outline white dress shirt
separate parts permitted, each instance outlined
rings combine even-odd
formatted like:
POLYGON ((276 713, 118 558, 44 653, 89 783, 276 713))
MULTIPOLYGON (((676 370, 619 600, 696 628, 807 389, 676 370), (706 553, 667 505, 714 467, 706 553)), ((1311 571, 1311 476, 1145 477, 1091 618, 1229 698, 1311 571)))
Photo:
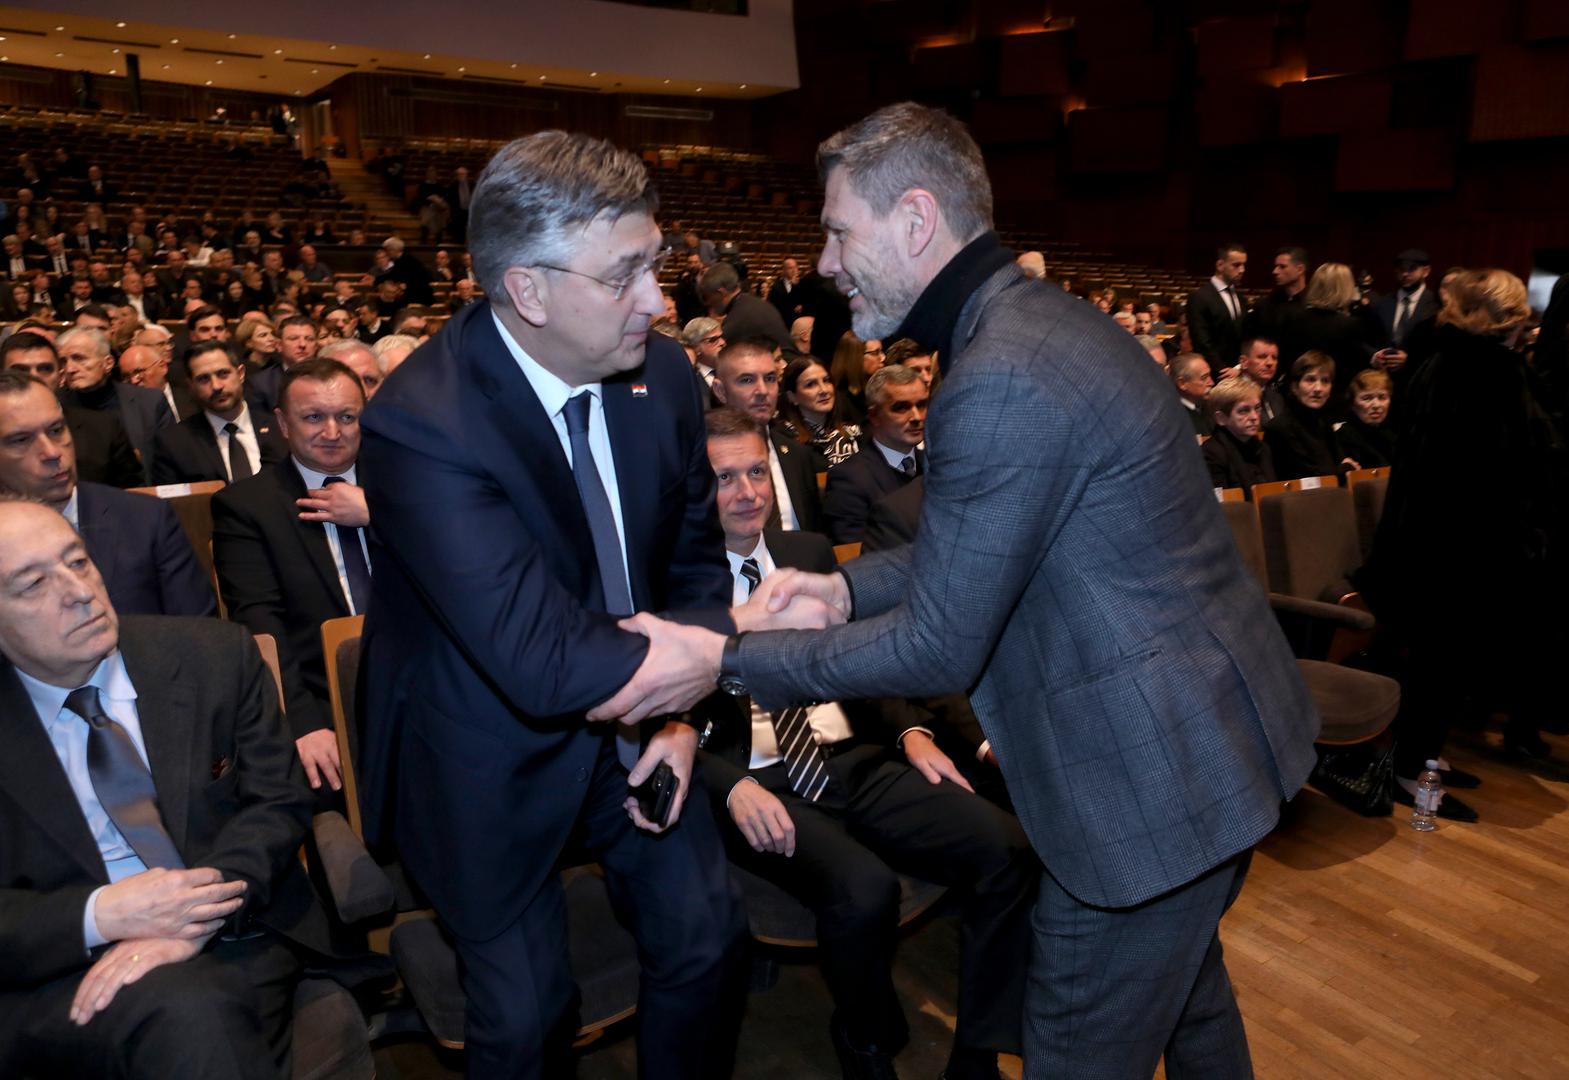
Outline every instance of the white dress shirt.
MULTIPOLYGON (((361 614, 355 606, 346 571, 338 526, 332 522, 323 522, 341 590, 351 615, 361 614)), ((338 474, 321 473, 303 464, 296 456, 291 459, 309 491, 326 487, 326 476, 339 474, 348 484, 357 485, 357 473, 355 465, 338 474)), ((358 541, 365 560, 366 568, 370 569, 370 563, 364 529, 360 527, 358 541)))
POLYGON ((135 311, 137 319, 145 322, 147 318, 142 295, 133 296, 126 295, 125 300, 126 305, 135 311))
POLYGON ((490 313, 502 340, 518 364, 551 421, 569 465, 573 458, 569 433, 563 411, 568 399, 585 390, 591 394, 587 440, 613 514, 627 580, 630 588, 632 578, 626 564, 626 541, 612 446, 605 418, 601 383, 572 386, 544 368, 524 351, 492 309, 490 313))
POLYGON ((169 406, 171 413, 176 419, 177 423, 180 418, 179 410, 174 396, 172 390, 172 386, 167 380, 161 390, 163 396, 169 406))
MULTIPOLYGON (((103 861, 111 884, 147 869, 101 804, 91 778, 87 758, 89 726, 85 719, 65 709, 65 700, 75 687, 60 687, 45 683, 18 669, 17 674, 29 696, 76 797, 103 861)), ((136 704, 137 693, 126 672, 121 654, 115 651, 100 663, 86 683, 99 689, 103 710, 125 729, 143 763, 150 767, 136 704)), ((83 914, 83 930, 86 949, 107 943, 99 932, 94 913, 101 887, 88 895, 83 914)))
POLYGON ((768 448, 770 471, 776 505, 779 513, 782 529, 786 531, 799 531, 800 526, 782 470, 778 450, 770 434, 765 431, 764 436, 768 448))
POLYGON ((1210 279, 1211 284, 1219 294, 1223 303, 1228 309, 1234 321, 1241 319, 1242 315, 1239 296, 1234 287, 1230 286, 1217 274, 1210 279))
POLYGON ((919 473, 919 459, 916 455, 918 451, 924 450, 924 441, 913 450, 893 450, 874 438, 872 442, 889 466, 897 471, 903 472, 903 461, 914 459, 919 473))
MULTIPOLYGON (((238 428, 235 437, 244 451, 251 466, 251 475, 258 473, 261 467, 259 442, 252 422, 247 403, 242 403, 242 409, 234 421, 238 428)), ((230 437, 224 429, 229 422, 217 414, 208 411, 204 414, 213 430, 223 459, 228 480, 232 482, 234 478, 230 455, 230 437)))
POLYGON ((72 492, 66 503, 61 509, 62 514, 75 531, 80 531, 79 516, 79 488, 73 485, 72 492))
MULTIPOLYGON (((759 769, 784 761, 778 749, 776 732, 770 714, 758 706, 754 701, 751 706, 751 769, 759 769)), ((820 745, 831 745, 851 737, 853 733, 847 717, 837 703, 822 703, 809 708, 807 719, 814 739, 820 745)), ((733 576, 733 604, 744 604, 750 595, 750 587, 740 571, 746 558, 755 559, 764 578, 776 568, 763 537, 759 535, 756 546, 750 555, 739 555, 727 549, 727 556, 733 576)))

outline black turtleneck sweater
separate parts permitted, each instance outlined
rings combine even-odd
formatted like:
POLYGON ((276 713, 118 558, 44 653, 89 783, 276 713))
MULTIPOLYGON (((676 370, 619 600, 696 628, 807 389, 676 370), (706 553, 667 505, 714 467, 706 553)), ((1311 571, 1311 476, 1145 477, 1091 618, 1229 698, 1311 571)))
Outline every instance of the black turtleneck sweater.
POLYGON ((923 291, 890 340, 907 337, 937 352, 939 366, 945 375, 949 373, 954 351, 953 333, 965 305, 977 289, 1001 267, 1014 260, 1014 253, 1003 246, 995 232, 988 231, 970 242, 943 267, 923 291))
POLYGON ((1339 474, 1341 456, 1327 408, 1313 409, 1302 404, 1293 392, 1288 391, 1283 394, 1285 409, 1265 426, 1265 435, 1273 456, 1277 477, 1282 480, 1339 474))
POLYGON ((112 410, 118 412, 121 407, 116 385, 113 380, 107 379, 95 387, 88 389, 62 391, 61 396, 65 403, 91 410, 100 411, 112 410))

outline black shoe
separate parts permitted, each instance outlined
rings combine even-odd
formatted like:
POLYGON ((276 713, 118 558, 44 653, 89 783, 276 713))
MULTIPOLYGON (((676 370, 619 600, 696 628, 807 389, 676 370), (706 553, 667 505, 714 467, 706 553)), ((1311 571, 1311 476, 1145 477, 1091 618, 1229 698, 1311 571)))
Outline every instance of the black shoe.
MULTIPOLYGON (((1473 823, 1479 820, 1479 815, 1471 806, 1452 794, 1446 792, 1440 802, 1436 817, 1443 819, 1467 823, 1473 823)), ((1393 801, 1406 806, 1414 806, 1414 796, 1397 781, 1393 785, 1393 801)))
POLYGON ((1536 761, 1544 761, 1551 756, 1551 747, 1536 731, 1528 729, 1520 730, 1505 729, 1503 746, 1507 753, 1536 761))
POLYGON ((1480 788, 1482 782, 1479 776, 1451 766, 1450 768, 1439 770, 1445 788, 1465 790, 1480 788))
POLYGON ((844 1080, 899 1080, 894 1069, 892 1056, 874 1046, 859 1048, 852 1044, 843 1026, 836 1018, 830 1022, 830 1035, 834 1048, 839 1059, 844 1080))

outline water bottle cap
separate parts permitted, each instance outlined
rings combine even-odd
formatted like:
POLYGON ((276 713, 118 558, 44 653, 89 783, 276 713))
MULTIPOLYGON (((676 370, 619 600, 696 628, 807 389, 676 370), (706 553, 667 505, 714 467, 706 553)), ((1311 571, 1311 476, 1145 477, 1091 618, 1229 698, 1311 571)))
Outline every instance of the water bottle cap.
POLYGON ((1426 768, 1430 770, 1438 771, 1438 761, 1434 759, 1426 761, 1426 768))

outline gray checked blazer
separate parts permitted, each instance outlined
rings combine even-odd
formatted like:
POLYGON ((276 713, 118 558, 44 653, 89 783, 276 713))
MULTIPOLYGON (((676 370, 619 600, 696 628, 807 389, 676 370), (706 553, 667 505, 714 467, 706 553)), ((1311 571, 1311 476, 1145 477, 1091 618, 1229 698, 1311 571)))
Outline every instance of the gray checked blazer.
POLYGON ((1131 906, 1179 887, 1258 841, 1277 821, 1280 803, 1297 793, 1313 765, 1319 718, 1261 590, 1243 568, 1184 415, 1172 407, 1169 382, 1126 333, 1086 304, 1045 283, 1030 281, 1010 262, 969 298, 955 328, 952 361, 928 419, 928 468, 921 522, 915 544, 858 559, 846 567, 855 601, 855 621, 830 631, 754 633, 742 638, 738 671, 758 700, 773 709, 792 702, 970 691, 974 710, 995 751, 1021 822, 1052 876, 1084 904, 1131 906))

